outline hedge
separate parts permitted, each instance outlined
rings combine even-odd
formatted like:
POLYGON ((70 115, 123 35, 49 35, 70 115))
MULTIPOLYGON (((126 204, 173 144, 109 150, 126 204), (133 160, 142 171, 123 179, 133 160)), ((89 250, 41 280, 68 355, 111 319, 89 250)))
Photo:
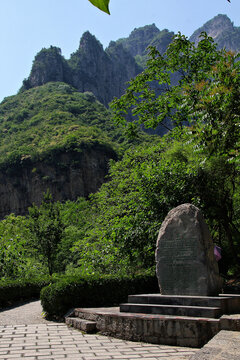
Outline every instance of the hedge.
POLYGON ((140 275, 132 277, 109 276, 78 278, 74 278, 66 277, 55 283, 49 285, 41 290, 40 297, 43 308, 48 317, 61 317, 70 309, 74 307, 91 307, 110 306, 117 305, 121 302, 126 302, 129 294, 154 293, 159 292, 157 280, 155 275, 140 275))
POLYGON ((39 298, 41 289, 50 283, 50 279, 47 277, 43 279, 21 280, 0 280, 0 308, 8 306, 15 302, 22 300, 27 300, 33 298, 39 298))

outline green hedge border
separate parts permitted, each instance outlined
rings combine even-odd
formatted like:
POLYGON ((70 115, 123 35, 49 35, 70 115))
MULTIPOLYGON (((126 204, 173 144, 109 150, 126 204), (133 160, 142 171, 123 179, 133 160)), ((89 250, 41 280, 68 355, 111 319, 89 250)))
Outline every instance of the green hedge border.
POLYGON ((40 297, 43 308, 49 318, 58 317, 62 317, 70 309, 76 307, 95 307, 119 305, 119 303, 127 301, 127 297, 131 294, 152 293, 158 293, 159 289, 157 279, 155 275, 139 275, 134 277, 103 276, 99 277, 73 278, 68 277, 49 285, 41 290, 40 297))
POLYGON ((11 305, 19 301, 23 301, 35 298, 39 298, 41 289, 46 286, 50 284, 50 278, 46 278, 42 279, 20 280, 0 280, 0 308, 6 307, 11 305))

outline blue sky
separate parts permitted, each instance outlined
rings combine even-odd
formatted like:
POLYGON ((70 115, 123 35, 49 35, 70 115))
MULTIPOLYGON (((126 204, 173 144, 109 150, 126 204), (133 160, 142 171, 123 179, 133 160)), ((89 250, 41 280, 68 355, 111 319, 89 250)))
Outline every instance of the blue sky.
POLYGON ((43 48, 52 45, 60 47, 64 56, 68 58, 78 47, 80 38, 83 32, 88 30, 98 38, 105 48, 111 40, 116 40, 121 37, 126 37, 134 28, 154 23, 160 29, 166 28, 175 32, 181 31, 185 35, 189 36, 199 27, 218 14, 226 14, 233 21, 235 26, 240 26, 240 0, 231 0, 231 4, 226 0, 203 0, 199 1, 179 0, 110 0, 110 6, 111 16, 101 12, 90 4, 88 0, 1 0, 0 7, 0 42, 1 46, 0 67, 0 100, 7 96, 16 94, 22 83, 22 80, 28 76, 31 69, 32 62, 36 53, 43 48))

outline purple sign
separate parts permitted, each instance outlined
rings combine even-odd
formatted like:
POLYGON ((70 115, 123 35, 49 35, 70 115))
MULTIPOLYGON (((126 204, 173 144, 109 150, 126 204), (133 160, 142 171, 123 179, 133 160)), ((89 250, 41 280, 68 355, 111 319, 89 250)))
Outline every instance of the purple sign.
POLYGON ((221 253, 221 248, 219 246, 215 245, 214 246, 214 253, 216 260, 217 261, 218 261, 222 258, 221 253))

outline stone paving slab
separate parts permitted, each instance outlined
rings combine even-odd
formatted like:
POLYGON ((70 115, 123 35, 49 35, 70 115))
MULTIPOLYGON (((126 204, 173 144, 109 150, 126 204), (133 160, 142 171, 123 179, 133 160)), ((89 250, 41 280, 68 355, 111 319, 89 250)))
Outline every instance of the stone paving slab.
POLYGON ((228 331, 222 330, 212 339, 200 350, 193 355, 191 357, 189 360, 240 360, 240 332, 234 331, 228 331))
POLYGON ((68 328, 65 324, 51 323, 47 324, 17 325, 6 325, 0 326, 0 360, 8 360, 12 359, 16 360, 24 358, 28 360, 59 360, 63 359, 80 360, 133 360, 137 359, 148 360, 186 360, 200 349, 197 349, 141 343, 126 341, 105 336, 85 334, 72 328, 68 328))

